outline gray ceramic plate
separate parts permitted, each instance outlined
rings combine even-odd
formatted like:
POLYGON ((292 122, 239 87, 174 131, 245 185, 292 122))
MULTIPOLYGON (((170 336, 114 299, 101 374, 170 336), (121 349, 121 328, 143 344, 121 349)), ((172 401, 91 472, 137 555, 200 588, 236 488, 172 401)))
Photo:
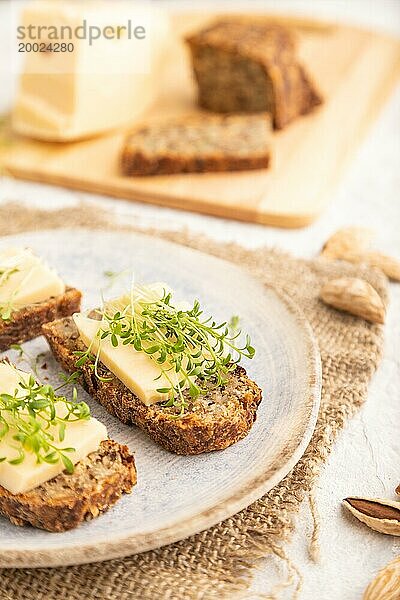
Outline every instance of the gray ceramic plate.
MULTIPOLYGON (((53 566, 105 560, 151 549, 178 540, 205 529, 239 511, 271 489, 292 469, 306 448, 315 426, 321 391, 320 358, 310 327, 305 319, 289 300, 266 287, 232 264, 187 248, 143 235, 124 233, 61 230, 20 235, 1 239, 0 248, 9 245, 28 245, 54 265, 67 283, 84 291, 84 308, 99 305, 100 291, 108 284, 103 272, 134 268, 137 281, 166 281, 175 289, 178 296, 190 300, 197 297, 218 320, 240 315, 242 328, 250 334, 257 356, 243 366, 263 390, 263 400, 259 408, 257 421, 246 438, 226 450, 199 456, 183 457, 171 454, 157 446, 138 429, 123 425, 94 402, 82 390, 81 395, 91 406, 93 414, 107 425, 110 437, 127 444, 135 454, 139 481, 131 495, 126 496, 104 515, 70 532, 53 534, 30 528, 18 528, 0 516, 0 566, 53 566)), ((44 340, 40 338, 25 345, 31 355, 46 351, 47 375, 54 383, 60 370, 52 359, 44 340)), ((121 279, 107 295, 117 294, 123 283, 121 279)))

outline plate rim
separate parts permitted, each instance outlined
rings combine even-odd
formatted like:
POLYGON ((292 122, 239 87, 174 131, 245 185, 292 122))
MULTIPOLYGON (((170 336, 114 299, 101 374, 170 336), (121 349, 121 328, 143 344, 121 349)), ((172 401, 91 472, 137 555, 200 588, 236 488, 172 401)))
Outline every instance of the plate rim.
MULTIPOLYGON (((100 562, 124 557, 156 549, 172 543, 177 542, 199 533, 231 517, 259 499, 284 479, 302 457, 314 432, 319 410, 322 384, 322 371, 320 354, 317 342, 311 327, 303 312, 284 291, 275 287, 272 282, 261 282, 269 288, 292 315, 303 334, 307 349, 306 363, 308 374, 308 396, 306 400, 307 416, 302 425, 302 432, 285 447, 285 460, 280 466, 272 467, 233 492, 230 497, 213 506, 183 520, 153 532, 114 537, 112 541, 103 542, 100 548, 98 541, 68 547, 58 546, 42 550, 0 550, 0 568, 30 568, 67 566, 100 562)), ((167 244, 179 247, 183 247, 234 266, 243 271, 250 277, 261 283, 250 271, 225 259, 167 239, 138 231, 126 232, 151 239, 155 238, 167 244)), ((38 231, 29 231, 7 236, 1 236, 1 240, 27 235, 40 235, 46 233, 55 233, 50 228, 38 231)), ((80 231, 93 235, 99 232, 79 226, 80 231)), ((59 229, 63 231, 77 231, 67 227, 59 229)), ((104 229, 108 233, 117 233, 116 231, 104 229)))

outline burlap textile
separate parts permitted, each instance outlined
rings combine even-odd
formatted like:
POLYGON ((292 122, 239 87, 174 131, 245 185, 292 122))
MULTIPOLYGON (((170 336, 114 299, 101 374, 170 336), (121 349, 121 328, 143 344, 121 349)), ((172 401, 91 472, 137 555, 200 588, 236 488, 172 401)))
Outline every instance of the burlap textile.
MULTIPOLYGON (((301 502, 311 489, 339 431, 366 399, 368 383, 379 362, 383 344, 382 328, 327 308, 317 298, 320 286, 327 279, 345 274, 360 276, 371 282, 386 300, 386 280, 379 272, 342 263, 332 263, 324 259, 298 260, 276 250, 264 249, 249 251, 235 245, 224 245, 184 232, 154 233, 233 261, 252 272, 262 280, 286 291, 304 311, 312 326, 319 343, 323 367, 323 386, 321 407, 315 433, 303 457, 290 474, 266 496, 233 517, 193 537, 157 550, 119 560, 74 567, 28 570, 0 569, 0 599, 5 600, 135 600, 177 600, 249 597, 246 591, 258 558, 272 551, 280 555, 283 542, 287 539, 294 525, 294 518, 301 502)), ((58 212, 28 211, 23 213, 14 205, 0 208, 0 235, 27 230, 67 226, 113 227, 111 216, 97 214, 87 207, 67 209, 58 212)))

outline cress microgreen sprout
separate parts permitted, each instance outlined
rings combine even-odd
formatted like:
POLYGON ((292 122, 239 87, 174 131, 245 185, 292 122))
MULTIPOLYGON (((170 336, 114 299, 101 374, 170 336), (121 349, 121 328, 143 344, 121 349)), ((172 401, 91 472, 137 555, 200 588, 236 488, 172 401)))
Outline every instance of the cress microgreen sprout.
POLYGON ((183 416, 188 404, 187 397, 193 400, 206 393, 204 383, 209 382, 217 387, 225 385, 229 374, 243 357, 253 358, 255 351, 247 335, 243 344, 236 342, 242 333, 238 328, 238 317, 232 318, 233 332, 227 322, 218 323, 211 317, 205 316, 198 300, 194 301, 190 308, 180 308, 174 305, 171 291, 154 285, 144 286, 136 285, 128 295, 115 301, 106 302, 101 311, 96 343, 97 353, 93 353, 94 339, 85 352, 75 352, 77 359, 76 365, 78 369, 87 363, 99 379, 105 379, 99 373, 98 367, 102 341, 108 340, 114 348, 120 345, 131 346, 137 351, 145 352, 160 368, 160 377, 168 384, 157 389, 159 393, 168 396, 163 405, 177 407, 179 413, 172 418, 183 416), (184 390, 188 390, 188 394, 184 395, 184 390))
MULTIPOLYGON (((67 423, 82 420, 89 420, 91 411, 85 402, 78 402, 77 390, 73 387, 72 400, 57 394, 64 386, 76 380, 73 376, 66 378, 65 382, 56 388, 38 383, 31 374, 28 378, 21 377, 13 394, 0 393, 0 442, 10 430, 17 432, 12 436, 13 443, 12 447, 18 452, 18 456, 8 462, 15 465, 23 462, 26 452, 33 452, 36 456, 37 462, 53 464, 61 461, 68 473, 74 472, 74 466, 67 453, 73 452, 75 448, 59 447, 57 444, 64 441, 67 423)), ((0 463, 8 459, 0 456, 0 463)))

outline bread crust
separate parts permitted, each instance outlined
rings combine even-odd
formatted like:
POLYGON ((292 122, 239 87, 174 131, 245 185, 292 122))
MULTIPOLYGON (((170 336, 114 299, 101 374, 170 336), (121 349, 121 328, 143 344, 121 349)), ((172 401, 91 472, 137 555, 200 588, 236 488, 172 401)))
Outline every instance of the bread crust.
POLYGON ((215 70, 204 60, 209 61, 213 53, 224 57, 224 65, 229 64, 229 57, 234 61, 248 60, 250 64, 257 65, 272 84, 273 107, 267 106, 268 100, 265 96, 265 104, 260 110, 272 110, 274 127, 281 130, 298 116, 307 114, 322 102, 322 98, 311 79, 296 57, 296 41, 291 32, 278 24, 256 19, 231 18, 217 21, 186 39, 191 52, 194 74, 198 84, 199 106, 216 112, 247 111, 255 108, 247 108, 241 92, 236 103, 226 88, 219 90, 217 85, 208 85, 209 73, 214 71, 211 76, 215 78, 215 70))
POLYGON ((262 156, 255 156, 251 158, 229 157, 217 156, 205 158, 189 158, 173 156, 163 156, 151 158, 147 155, 140 152, 134 152, 126 146, 123 151, 121 162, 122 170, 125 175, 132 176, 168 175, 195 172, 201 173, 208 172, 228 172, 244 170, 255 170, 268 168, 270 164, 270 152, 266 153, 262 156))
MULTIPOLYGON (((222 139, 225 131, 229 137, 229 128, 232 123, 243 124, 243 136, 238 141, 241 145, 241 149, 246 146, 245 134, 252 122, 255 124, 260 121, 259 127, 260 131, 259 140, 264 143, 262 149, 251 152, 246 156, 241 156, 240 152, 224 151, 218 149, 193 152, 183 152, 171 151, 167 149, 161 152, 157 151, 144 153, 135 143, 135 134, 148 131, 161 137, 165 134, 166 124, 142 126, 131 132, 125 141, 121 156, 121 169, 124 174, 130 176, 144 176, 173 174, 195 172, 227 172, 241 170, 251 170, 269 168, 271 156, 270 147, 270 115, 260 113, 256 115, 210 115, 190 116, 168 123, 169 128, 178 127, 184 130, 185 127, 197 126, 200 138, 202 128, 206 128, 211 125, 220 129, 220 138, 222 139), (266 130, 262 136, 261 127, 266 130)), ((188 140, 188 149, 190 149, 190 140, 188 140)))
POLYGON ((4 321, 0 319, 0 351, 2 352, 8 349, 12 344, 20 344, 39 336, 42 335, 42 327, 44 323, 49 322, 62 317, 71 315, 75 312, 79 311, 81 302, 81 292, 74 288, 68 287, 62 295, 52 297, 42 302, 29 305, 12 313, 10 321, 4 321))
MULTIPOLYGON (((108 412, 117 417, 124 423, 137 425, 142 429, 157 443, 172 452, 183 455, 197 454, 227 448, 247 435, 256 418, 256 412, 261 399, 261 389, 248 378, 244 369, 238 366, 230 376, 231 392, 225 394, 220 404, 209 408, 201 406, 202 411, 197 411, 195 406, 179 419, 171 418, 171 413, 160 404, 146 406, 116 377, 101 364, 99 373, 111 381, 99 381, 88 364, 82 368, 81 383, 91 396, 106 408, 108 412)), ((73 352, 85 349, 72 318, 66 318, 43 326, 43 332, 57 360, 67 372, 75 372, 77 356, 73 352)))
POLYGON ((52 532, 63 532, 74 528, 84 521, 96 517, 117 502, 123 493, 130 493, 137 480, 134 458, 127 447, 112 440, 106 440, 101 443, 99 450, 90 454, 87 458, 76 465, 74 473, 70 475, 63 473, 29 492, 14 495, 0 485, 0 514, 6 517, 14 524, 20 526, 29 525, 52 532), (102 463, 106 460, 107 466, 101 473, 102 463))

